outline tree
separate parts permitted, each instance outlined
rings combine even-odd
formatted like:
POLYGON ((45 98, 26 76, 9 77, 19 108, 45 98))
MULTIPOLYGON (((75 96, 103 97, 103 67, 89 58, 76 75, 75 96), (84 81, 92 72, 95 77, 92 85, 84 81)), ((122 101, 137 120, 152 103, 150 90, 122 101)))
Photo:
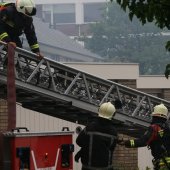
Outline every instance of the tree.
POLYGON ((164 48, 164 43, 169 39, 165 36, 162 36, 160 32, 161 30, 152 23, 143 25, 134 17, 133 23, 128 18, 128 14, 123 12, 118 4, 114 3, 108 3, 108 8, 105 8, 102 21, 92 25, 91 30, 92 34, 91 38, 85 37, 85 47, 89 49, 93 52, 98 54, 104 58, 109 62, 111 61, 118 62, 135 62, 140 63, 140 74, 162 74, 168 60, 168 54, 164 48))
MULTIPOLYGON (((117 2, 125 12, 128 12, 130 20, 132 21, 135 15, 137 17, 142 24, 146 24, 148 22, 152 22, 158 27, 162 29, 166 28, 169 29, 170 29, 170 1, 168 0, 116 0, 117 2)), ((170 73, 170 64, 166 65, 165 74, 166 77, 167 79, 170 73)), ((165 46, 168 51, 170 51, 170 41, 167 41, 166 46, 165 46)), ((112 3, 113 0, 111 0, 112 3)))

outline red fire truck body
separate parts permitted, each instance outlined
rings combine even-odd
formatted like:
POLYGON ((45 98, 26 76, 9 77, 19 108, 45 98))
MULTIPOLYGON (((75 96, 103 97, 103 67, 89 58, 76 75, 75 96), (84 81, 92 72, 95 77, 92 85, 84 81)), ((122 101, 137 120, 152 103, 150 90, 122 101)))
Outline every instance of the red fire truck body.
POLYGON ((73 133, 69 131, 66 132, 64 131, 60 132, 46 132, 41 133, 19 132, 12 132, 4 133, 3 144, 4 142, 4 159, 3 157, 4 163, 4 170, 73 170, 73 156, 74 147, 72 143, 72 135, 73 133))

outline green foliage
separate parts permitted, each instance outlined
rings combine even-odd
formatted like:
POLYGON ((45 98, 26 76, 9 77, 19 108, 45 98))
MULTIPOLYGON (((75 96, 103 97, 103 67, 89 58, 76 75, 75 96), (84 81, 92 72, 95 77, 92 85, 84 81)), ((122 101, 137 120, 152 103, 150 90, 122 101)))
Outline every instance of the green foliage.
POLYGON ((131 1, 127 0, 117 0, 117 2, 125 12, 127 8, 129 9, 130 19, 132 19, 134 15, 135 16, 144 24, 147 22, 153 22, 159 27, 162 29, 166 27, 169 28, 170 26, 170 1, 168 0, 146 0, 148 1, 142 0, 135 0, 131 1))
MULTIPOLYGON (((104 11, 103 19, 102 22, 96 23, 91 26, 92 38, 84 37, 86 49, 87 48, 103 57, 108 62, 112 61, 113 62, 133 62, 140 63, 140 74, 163 74, 166 65, 169 60, 169 53, 165 49, 165 42, 168 41, 169 36, 162 36, 160 32, 163 31, 157 27, 153 23, 142 25, 140 22, 134 15, 132 23, 128 18, 128 14, 122 11, 119 5, 113 2, 114 3, 108 3, 108 9, 104 11)), ((170 43, 167 46, 168 49, 170 47, 170 43)), ((123 5, 126 6, 127 2, 123 5)), ((128 11, 128 9, 125 10, 128 11)))
MULTIPOLYGON (((165 28, 170 29, 170 1, 168 0, 135 0, 131 1, 127 0, 116 0, 117 2, 123 10, 127 12, 127 9, 128 7, 129 19, 132 21, 135 15, 137 17, 139 21, 143 24, 145 24, 148 22, 153 22, 158 28, 163 29, 165 28)), ((169 63, 166 68, 165 73, 167 79, 170 73, 169 68, 169 63)), ((166 45, 166 48, 169 52, 170 50, 170 41, 168 41, 166 45)), ((110 0, 111 2, 114 0, 110 0)))

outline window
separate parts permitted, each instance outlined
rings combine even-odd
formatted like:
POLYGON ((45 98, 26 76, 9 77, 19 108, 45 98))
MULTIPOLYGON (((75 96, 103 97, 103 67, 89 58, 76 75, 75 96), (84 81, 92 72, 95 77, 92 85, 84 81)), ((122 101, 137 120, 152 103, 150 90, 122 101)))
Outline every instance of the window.
POLYGON ((43 14, 43 21, 46 22, 50 23, 51 21, 51 15, 50 11, 45 11, 43 14))
POLYGON ((42 12, 43 10, 43 20, 46 22, 50 23, 54 25, 60 24, 71 23, 75 23, 75 5, 73 4, 50 4, 48 5, 43 5, 42 12))
POLYGON ((105 8, 105 3, 87 3, 89 4, 84 4, 84 22, 93 22, 100 21, 102 18, 103 11, 105 8))
POLYGON ((59 5, 54 5, 53 12, 54 10, 54 22, 55 24, 66 23, 75 23, 75 5, 73 4, 57 4, 59 5))
POLYGON ((52 9, 52 5, 43 5, 42 8, 42 18, 44 22, 52 23, 51 22, 51 17, 52 9))

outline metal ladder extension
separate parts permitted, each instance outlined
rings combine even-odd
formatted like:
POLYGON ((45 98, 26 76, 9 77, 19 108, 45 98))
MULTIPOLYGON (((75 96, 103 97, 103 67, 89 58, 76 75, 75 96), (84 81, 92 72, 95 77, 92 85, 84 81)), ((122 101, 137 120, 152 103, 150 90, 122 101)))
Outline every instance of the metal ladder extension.
MULTIPOLYGON (((142 127, 147 127, 149 122, 152 120, 150 115, 153 111, 153 107, 157 104, 164 103, 166 107, 170 110, 170 102, 166 100, 153 96, 125 86, 108 80, 106 80, 73 68, 45 57, 44 59, 40 60, 32 53, 23 49, 16 48, 15 53, 15 67, 16 81, 17 93, 20 93, 17 98, 17 101, 23 104, 23 106, 33 110, 40 111, 53 116, 76 122, 76 121, 81 122, 81 118, 89 112, 88 116, 92 115, 96 115, 98 110, 98 106, 104 102, 109 101, 114 102, 117 98, 121 101, 123 105, 122 109, 118 109, 118 114, 116 114, 115 120, 129 124, 136 124, 142 127), (52 111, 40 108, 36 108, 34 102, 38 100, 43 103, 43 101, 49 102, 52 111), (20 96, 25 93, 31 93, 35 95, 31 99, 31 94, 28 99, 27 96, 21 97, 20 96), (69 109, 70 115, 69 115, 67 108, 73 108, 73 115, 69 109), (59 113, 52 113, 56 112, 57 106, 61 112, 59 113), (23 92, 25 88, 28 92, 23 92), (55 104, 56 108, 52 109, 55 104), (29 102, 33 102, 30 105, 29 102), (76 113, 76 107, 78 110, 76 113), (41 97, 38 98, 39 94, 41 97)), ((0 83, 1 87, 5 87, 6 81, 7 65, 6 67, 7 60, 6 55, 7 54, 3 49, 7 45, 1 42, 0 53, 0 83)), ((84 124, 85 117, 82 121, 84 124)))

